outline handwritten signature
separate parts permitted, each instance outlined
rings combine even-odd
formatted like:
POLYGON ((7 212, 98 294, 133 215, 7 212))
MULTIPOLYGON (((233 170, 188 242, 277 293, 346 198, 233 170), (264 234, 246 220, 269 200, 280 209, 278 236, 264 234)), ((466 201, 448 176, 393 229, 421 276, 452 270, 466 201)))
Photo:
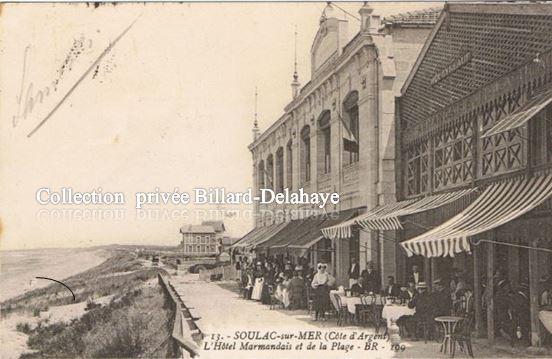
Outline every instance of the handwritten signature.
POLYGON ((17 106, 17 111, 12 120, 12 125, 15 129, 21 120, 25 120, 33 111, 36 105, 42 103, 46 97, 50 96, 52 92, 56 92, 65 74, 71 71, 75 62, 81 54, 89 52, 92 48, 92 40, 82 37, 74 39, 72 45, 61 66, 57 71, 58 75, 48 86, 35 90, 33 82, 26 83, 29 70, 31 47, 30 45, 26 46, 24 53, 22 74, 19 91, 16 96, 17 106))

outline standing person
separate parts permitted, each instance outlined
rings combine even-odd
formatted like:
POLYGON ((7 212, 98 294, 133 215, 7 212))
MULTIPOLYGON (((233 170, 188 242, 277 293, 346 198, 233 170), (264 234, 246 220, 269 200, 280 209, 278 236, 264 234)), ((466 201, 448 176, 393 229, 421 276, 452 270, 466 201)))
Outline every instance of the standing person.
POLYGON ((305 280, 303 279, 300 271, 294 271, 293 276, 290 283, 290 300, 292 309, 302 309, 305 305, 306 294, 305 293, 305 280))
POLYGON ((315 320, 325 320, 325 312, 329 309, 330 305, 330 301, 329 292, 335 281, 331 275, 327 273, 325 264, 319 263, 317 267, 317 273, 315 274, 311 284, 311 286, 315 291, 314 305, 315 315, 315 320))
POLYGON ((411 272, 407 278, 407 282, 412 281, 416 287, 420 282, 424 281, 423 277, 424 276, 420 273, 419 268, 417 265, 413 265, 412 267, 412 271, 411 272))
POLYGON ((263 287, 264 278, 264 274, 262 264, 261 262, 257 262, 256 266, 253 272, 253 278, 254 278, 252 294, 251 295, 251 299, 260 301, 261 299, 263 287))
POLYGON ((235 262, 236 275, 237 279, 241 279, 242 275, 241 271, 242 267, 241 258, 235 262))
POLYGON ((361 284, 363 288, 365 293, 369 293, 371 292, 375 293, 380 291, 381 281, 380 277, 377 271, 375 270, 372 262, 367 262, 367 268, 362 273, 361 284))
POLYGON ((349 278, 349 287, 350 289, 353 285, 358 283, 359 275, 360 273, 359 266, 355 257, 351 258, 351 265, 350 265, 348 274, 349 278))

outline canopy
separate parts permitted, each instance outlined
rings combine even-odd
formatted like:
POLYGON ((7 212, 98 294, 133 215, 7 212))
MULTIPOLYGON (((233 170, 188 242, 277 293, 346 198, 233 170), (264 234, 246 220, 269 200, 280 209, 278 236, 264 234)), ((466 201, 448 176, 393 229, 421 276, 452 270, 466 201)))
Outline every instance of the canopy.
POLYGON ((466 195, 476 190, 476 188, 471 188, 457 191, 431 195, 420 199, 413 199, 381 205, 366 213, 347 221, 332 227, 322 229, 322 232, 326 238, 334 239, 339 238, 348 238, 352 236, 352 225, 358 225, 369 230, 398 230, 403 228, 398 217, 425 211, 439 207, 457 200, 466 195))
POLYGON ((514 111, 503 119, 497 123, 483 134, 483 138, 516 128, 524 124, 537 114, 549 104, 552 102, 552 89, 547 90, 538 94, 531 100, 527 103, 514 111))
POLYGON ((245 248, 254 247, 260 244, 269 239, 285 227, 286 223, 284 222, 255 228, 244 236, 244 237, 232 246, 234 248, 245 248))
POLYGON ((543 175, 527 178, 519 178, 490 184, 475 201, 463 211, 441 225, 419 236, 401 243, 409 257, 415 254, 427 257, 453 256, 457 253, 464 251, 469 252, 471 248, 467 238, 497 227, 510 221, 524 214, 542 203, 552 195, 552 175, 543 175))
POLYGON ((284 230, 275 235, 269 240, 258 247, 270 249, 272 254, 281 251, 290 244, 295 243, 305 236, 320 235, 320 229, 319 225, 324 222, 325 218, 322 216, 314 216, 303 219, 299 219, 290 221, 284 230))

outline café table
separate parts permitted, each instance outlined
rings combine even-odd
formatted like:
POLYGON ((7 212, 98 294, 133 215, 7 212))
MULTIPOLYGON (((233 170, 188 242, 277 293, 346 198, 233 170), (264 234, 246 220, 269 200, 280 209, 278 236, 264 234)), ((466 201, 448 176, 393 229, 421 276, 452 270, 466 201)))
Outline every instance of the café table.
POLYGON ((463 317, 451 316, 440 316, 435 318, 435 321, 440 323, 443 325, 444 333, 443 341, 441 347, 440 352, 447 353, 447 348, 448 346, 451 354, 452 354, 454 344, 452 340, 452 335, 457 325, 460 321, 464 319, 463 317))
MULTIPOLYGON (((361 297, 364 296, 371 296, 367 294, 363 294, 355 296, 347 296, 344 292, 336 291, 332 291, 329 293, 335 293, 339 295, 341 299, 342 304, 347 306, 348 312, 354 315, 356 314, 356 305, 362 304, 361 297)), ((385 301, 385 297, 384 297, 376 293, 375 298, 375 304, 379 304, 383 305, 385 301)), ((332 301, 335 300, 332 296, 332 301)))
POLYGON ((541 310, 538 315, 541 322, 547 331, 552 334, 552 310, 541 310))
POLYGON ((382 314, 382 318, 387 320, 388 327, 390 327, 392 322, 396 322, 399 318, 406 315, 409 316, 414 315, 416 311, 415 308, 410 308, 406 305, 396 304, 387 304, 383 306, 382 314))

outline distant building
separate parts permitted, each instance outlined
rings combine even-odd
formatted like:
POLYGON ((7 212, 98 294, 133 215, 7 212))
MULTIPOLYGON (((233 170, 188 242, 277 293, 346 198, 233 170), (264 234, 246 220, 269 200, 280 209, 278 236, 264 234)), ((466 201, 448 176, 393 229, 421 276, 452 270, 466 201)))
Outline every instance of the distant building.
POLYGON ((224 242, 227 237, 224 234, 226 229, 223 221, 203 221, 201 225, 186 225, 181 228, 179 232, 183 235, 180 250, 186 255, 193 256, 216 255, 221 253, 225 247, 224 242))
POLYGON ((182 235, 182 241, 179 249, 186 255, 195 256, 214 255, 218 254, 218 242, 216 230, 212 226, 200 225, 186 225, 180 228, 180 232, 182 235))

